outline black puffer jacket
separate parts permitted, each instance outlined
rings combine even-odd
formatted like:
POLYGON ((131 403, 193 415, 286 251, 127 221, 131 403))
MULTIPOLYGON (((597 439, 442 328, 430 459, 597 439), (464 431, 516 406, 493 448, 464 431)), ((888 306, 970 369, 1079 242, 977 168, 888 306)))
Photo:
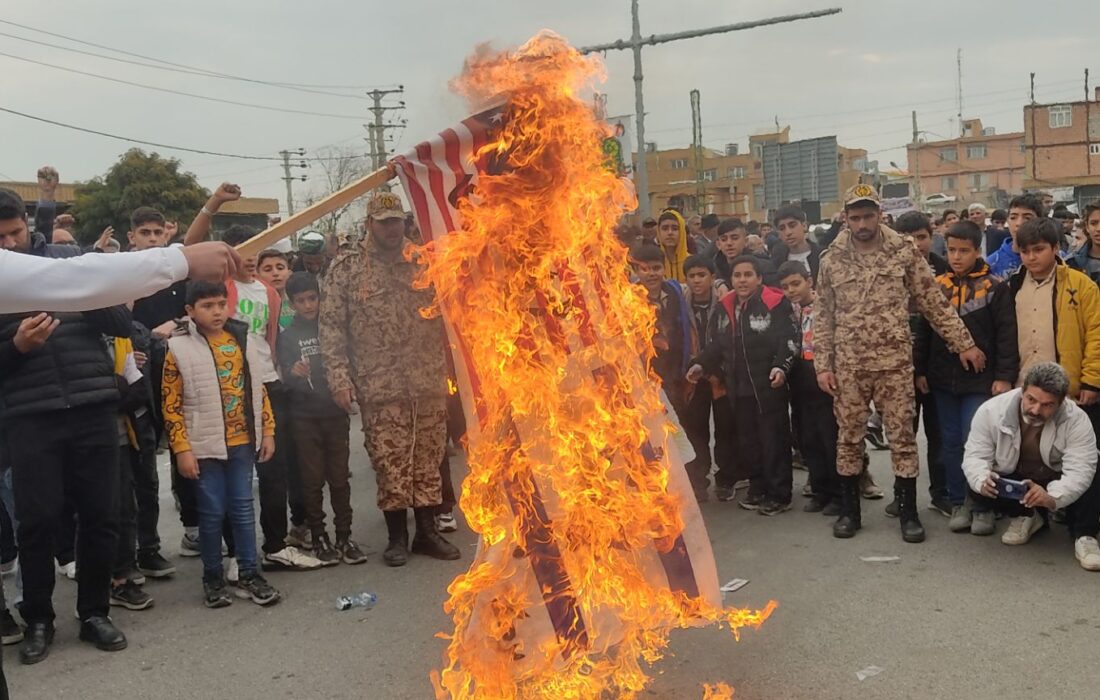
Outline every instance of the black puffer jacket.
POLYGON ((738 313, 736 293, 730 292, 721 299, 724 311, 714 315, 708 337, 710 341, 693 362, 701 365, 708 375, 724 377, 729 396, 733 399, 744 392, 745 387, 739 387, 735 365, 736 355, 743 352, 746 359, 752 392, 762 412, 785 410, 788 404, 788 389, 786 384, 777 389, 772 389, 769 376, 774 368, 780 369, 789 377, 799 345, 798 333, 790 302, 776 289, 764 286, 744 303, 738 313))
POLYGON ((29 415, 77 407, 118 401, 119 397, 114 370, 103 339, 103 335, 130 338, 132 329, 129 311, 123 305, 89 312, 53 314, 60 324, 43 346, 26 354, 19 353, 12 342, 21 321, 31 314, 0 315, 0 411, 4 417, 29 415))

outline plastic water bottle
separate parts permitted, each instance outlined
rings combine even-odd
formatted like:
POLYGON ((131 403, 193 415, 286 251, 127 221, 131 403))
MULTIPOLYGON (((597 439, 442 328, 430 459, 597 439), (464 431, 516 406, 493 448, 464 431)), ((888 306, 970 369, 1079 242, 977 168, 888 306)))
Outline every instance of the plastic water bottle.
POLYGON ((354 608, 361 608, 368 610, 374 607, 378 600, 378 596, 370 592, 364 592, 350 596, 341 596, 337 598, 336 607, 338 610, 345 611, 354 608))

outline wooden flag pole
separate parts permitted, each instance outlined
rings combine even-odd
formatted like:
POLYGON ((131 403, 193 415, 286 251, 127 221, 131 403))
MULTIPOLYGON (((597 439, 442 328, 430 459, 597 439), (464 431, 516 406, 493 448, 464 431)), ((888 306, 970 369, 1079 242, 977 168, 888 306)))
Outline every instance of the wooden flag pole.
POLYGON ((258 254, 288 236, 306 227, 325 215, 351 202, 383 184, 395 176, 394 166, 388 165, 350 184, 320 201, 300 211, 260 233, 236 247, 237 252, 243 257, 250 257, 258 254))

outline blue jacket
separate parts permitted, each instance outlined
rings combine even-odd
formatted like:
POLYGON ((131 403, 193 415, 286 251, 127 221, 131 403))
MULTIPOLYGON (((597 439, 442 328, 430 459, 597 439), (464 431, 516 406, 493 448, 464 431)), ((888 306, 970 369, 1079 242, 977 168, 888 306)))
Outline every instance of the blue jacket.
POLYGON ((990 273, 1002 279, 1007 279, 1013 275, 1022 265, 1022 261, 1020 255, 1013 249, 1014 241, 1010 235, 995 252, 990 255, 986 261, 990 269, 990 273))
POLYGON ((1089 276, 1095 282, 1100 286, 1100 273, 1090 273, 1088 267, 1088 254, 1091 243, 1087 243, 1081 247, 1066 258, 1066 262, 1071 268, 1076 269, 1089 276))

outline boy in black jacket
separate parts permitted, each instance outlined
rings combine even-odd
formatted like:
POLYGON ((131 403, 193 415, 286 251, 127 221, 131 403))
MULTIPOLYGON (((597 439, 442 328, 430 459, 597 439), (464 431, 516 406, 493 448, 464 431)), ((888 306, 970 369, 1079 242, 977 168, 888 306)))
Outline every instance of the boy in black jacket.
POLYGON ((941 458, 945 467, 947 491, 952 508, 949 526, 952 531, 986 535, 992 534, 994 527, 993 512, 972 512, 966 503, 967 483, 962 471, 963 450, 972 420, 980 405, 990 397, 1012 389, 1019 370, 1017 327, 1014 299, 1006 283, 990 273, 989 267, 981 256, 982 231, 976 224, 962 219, 945 232, 950 272, 937 276, 936 280, 962 319, 977 345, 987 357, 986 369, 978 373, 965 371, 951 351, 923 317, 918 326, 914 356, 916 383, 919 392, 934 399, 938 410, 942 441, 941 458))
POLYGON ((657 328, 653 342, 656 354, 652 361, 652 368, 661 380, 663 388, 679 420, 683 421, 687 402, 688 388, 685 379, 691 332, 691 322, 681 283, 666 278, 664 253, 661 248, 643 243, 633 248, 630 253, 630 261, 638 281, 646 290, 649 301, 655 308, 657 315, 657 328))
POLYGON ((320 297, 317 278, 309 272, 295 272, 286 283, 286 294, 295 313, 292 323, 279 335, 277 355, 283 379, 290 393, 290 424, 300 468, 307 523, 311 531, 314 555, 326 567, 340 563, 359 564, 366 562, 366 556, 350 537, 352 520, 349 474, 349 416, 332 399, 322 362, 318 332, 320 297), (323 489, 328 484, 336 537, 335 547, 329 539, 324 522, 323 489))
POLYGON ((813 362, 814 354, 812 323, 814 302, 816 298, 812 275, 801 262, 790 260, 779 266, 778 273, 783 291, 792 305, 801 335, 800 353, 795 358, 789 382, 792 411, 803 457, 806 463, 813 494, 812 500, 803 508, 805 512, 821 512, 827 516, 835 517, 840 514, 840 483, 836 465, 838 427, 833 408, 833 398, 819 388, 813 362))
MULTIPOLYGON (((742 256, 731 262, 733 293, 721 298, 725 312, 715 315, 709 335, 710 341, 692 364, 687 375, 688 382, 696 383, 707 375, 724 377, 734 407, 735 441, 739 455, 759 450, 759 458, 746 497, 739 503, 744 509, 759 511, 762 515, 775 515, 790 509, 792 481, 791 441, 787 382, 798 346, 791 305, 780 291, 763 285, 760 260, 753 256, 742 256)), ((716 478, 718 488, 733 488, 732 475, 720 470, 716 478)))

